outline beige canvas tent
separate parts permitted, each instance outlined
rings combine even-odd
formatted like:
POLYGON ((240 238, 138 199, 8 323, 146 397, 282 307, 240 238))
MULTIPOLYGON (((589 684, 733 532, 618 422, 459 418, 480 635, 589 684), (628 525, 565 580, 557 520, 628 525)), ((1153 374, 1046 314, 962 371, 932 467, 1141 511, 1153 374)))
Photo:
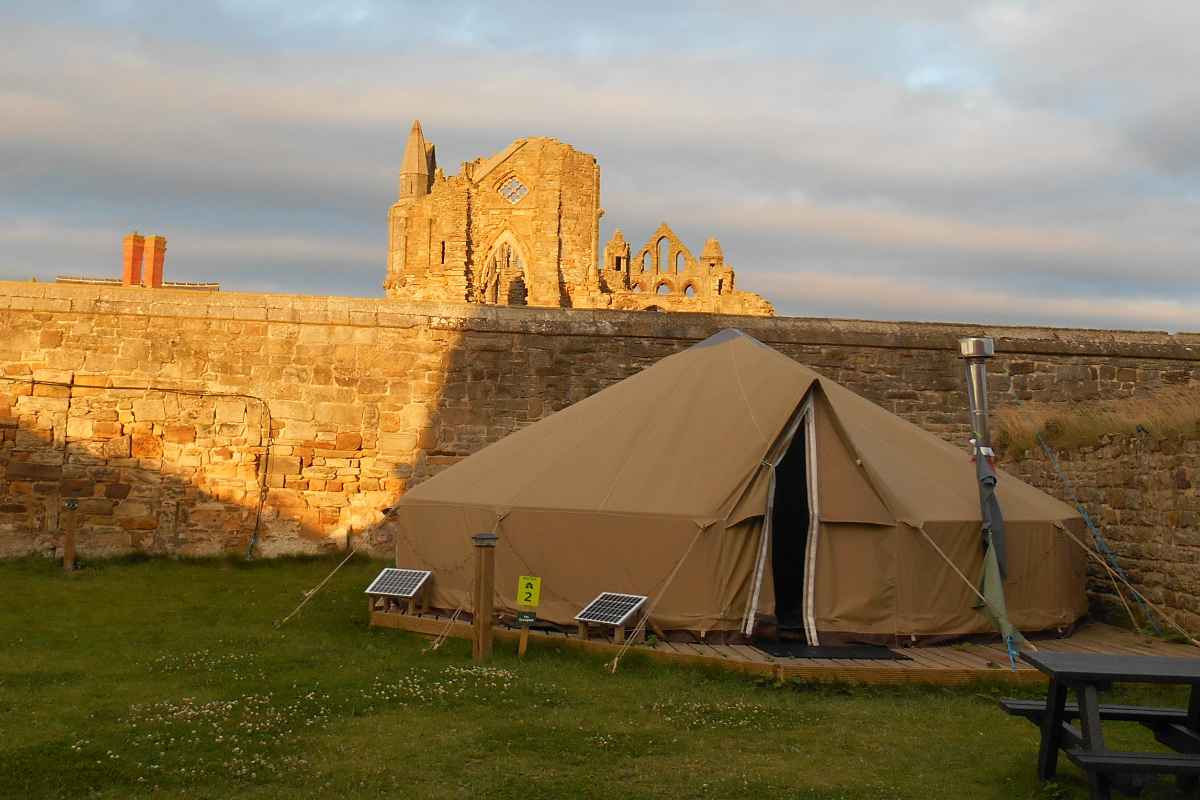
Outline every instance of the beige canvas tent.
MULTIPOLYGON (((773 623, 801 630, 810 643, 904 641, 993 631, 969 586, 954 569, 978 582, 982 569, 979 494, 968 453, 916 427, 739 331, 727 330, 485 448, 406 493, 392 514, 397 566, 433 570, 432 601, 437 608, 471 610, 472 534, 493 530, 500 538, 495 552, 497 609, 514 613, 518 575, 542 577, 540 619, 565 625, 602 590, 646 595, 654 627, 704 636, 715 631, 748 634, 773 623)), ((1008 608, 1011 621, 1024 632, 1069 626, 1086 612, 1084 555, 1060 529, 1083 530, 1075 510, 1015 478, 1001 474, 998 491, 1008 528, 1008 608)))

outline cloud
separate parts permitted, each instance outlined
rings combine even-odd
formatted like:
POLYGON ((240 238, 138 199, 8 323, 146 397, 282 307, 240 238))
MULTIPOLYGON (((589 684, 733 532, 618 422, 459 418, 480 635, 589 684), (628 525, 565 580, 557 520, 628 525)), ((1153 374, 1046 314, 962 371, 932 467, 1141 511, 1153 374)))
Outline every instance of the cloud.
MULTIPOLYGON (((86 9, 49 3, 0 9, 12 45, 0 52, 0 215, 39 223, 19 241, 0 234, 0 261, 46 276, 63 266, 105 272, 120 236, 131 227, 165 232, 171 240, 171 264, 199 280, 217 276, 230 288, 277 284, 324 292, 376 294, 383 271, 386 215, 408 124, 420 116, 445 168, 498 151, 517 136, 552 135, 600 157, 605 238, 616 225, 637 241, 665 218, 694 248, 718 235, 743 284, 761 289, 783 313, 807 313, 793 278, 828 274, 863 284, 835 302, 850 315, 889 314, 887 281, 992 293, 1016 310, 985 306, 978 312, 1090 324, 1155 324, 1156 314, 1200 316, 1191 278, 1200 231, 1196 227, 1200 100, 1179 88, 1196 65, 1191 7, 1149 15, 1104 2, 1036 5, 850 2, 831 15, 822 3, 684 6, 623 3, 585 25, 566 7, 532 3, 415 6, 375 3, 192 3, 167 15, 157 3, 111 3, 86 9)), ((911 315, 946 319, 959 305, 911 298, 911 315)))
POLYGON ((953 309, 948 319, 959 321, 1041 326, 1051 319, 1060 327, 1092 327, 1102 307, 1106 325, 1121 328, 1194 332, 1200 329, 1195 304, 1166 299, 1136 298, 1121 296, 1077 298, 1067 297, 1045 297, 1034 294, 1000 290, 989 290, 895 277, 841 275, 829 272, 787 272, 765 276, 782 300, 801 306, 806 315, 899 320, 923 320, 929 307, 953 309))

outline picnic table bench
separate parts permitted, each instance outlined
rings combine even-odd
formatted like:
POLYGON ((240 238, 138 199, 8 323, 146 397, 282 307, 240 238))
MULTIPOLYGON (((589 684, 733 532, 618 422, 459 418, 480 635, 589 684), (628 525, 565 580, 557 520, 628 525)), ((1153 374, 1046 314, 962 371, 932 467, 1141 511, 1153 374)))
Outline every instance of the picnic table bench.
POLYGON ((1028 719, 1042 729, 1037 773, 1043 781, 1055 777, 1059 749, 1087 774, 1093 800, 1109 800, 1112 787, 1126 788, 1132 785, 1131 775, 1174 774, 1184 790, 1195 788, 1200 772, 1200 660, 1187 658, 1073 653, 1023 652, 1021 658, 1046 674, 1050 680, 1045 702, 1009 699, 1000 702, 1006 712, 1028 719), (1188 709, 1099 704, 1098 692, 1117 682, 1129 682, 1190 685, 1191 689, 1188 709), (1109 751, 1104 742, 1102 720, 1138 722, 1152 731, 1158 741, 1177 752, 1173 753, 1134 753, 1109 751), (1067 704, 1068 691, 1074 691, 1078 702, 1067 704))

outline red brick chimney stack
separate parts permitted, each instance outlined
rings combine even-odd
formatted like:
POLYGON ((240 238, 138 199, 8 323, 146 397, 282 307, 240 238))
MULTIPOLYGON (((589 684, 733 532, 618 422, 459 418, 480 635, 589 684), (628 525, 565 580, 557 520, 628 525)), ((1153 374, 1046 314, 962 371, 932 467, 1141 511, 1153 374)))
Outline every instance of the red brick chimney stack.
POLYGON ((141 285, 144 242, 144 238, 135 231, 125 236, 123 242, 123 255, 122 284, 126 286, 136 286, 141 285))
POLYGON ((161 288, 163 283, 163 275, 166 247, 166 237, 154 235, 145 238, 145 286, 152 288, 161 288))

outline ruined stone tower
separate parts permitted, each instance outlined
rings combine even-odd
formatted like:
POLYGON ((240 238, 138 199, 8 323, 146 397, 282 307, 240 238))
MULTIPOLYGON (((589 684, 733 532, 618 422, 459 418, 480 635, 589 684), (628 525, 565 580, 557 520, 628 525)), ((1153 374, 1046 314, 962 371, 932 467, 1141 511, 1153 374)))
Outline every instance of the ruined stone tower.
POLYGON ((419 121, 413 122, 401 162, 397 198, 389 212, 389 258, 385 288, 390 296, 410 300, 557 307, 714 311, 727 313, 772 314, 774 309, 758 295, 733 290, 732 270, 725 265, 718 246, 716 260, 703 258, 700 265, 664 223, 643 251, 669 243, 670 260, 629 259, 629 247, 619 232, 600 261, 599 222, 604 213, 599 204, 600 171, 595 158, 553 138, 520 138, 492 157, 463 163, 458 175, 447 176, 437 167, 434 146, 426 141, 419 121))

